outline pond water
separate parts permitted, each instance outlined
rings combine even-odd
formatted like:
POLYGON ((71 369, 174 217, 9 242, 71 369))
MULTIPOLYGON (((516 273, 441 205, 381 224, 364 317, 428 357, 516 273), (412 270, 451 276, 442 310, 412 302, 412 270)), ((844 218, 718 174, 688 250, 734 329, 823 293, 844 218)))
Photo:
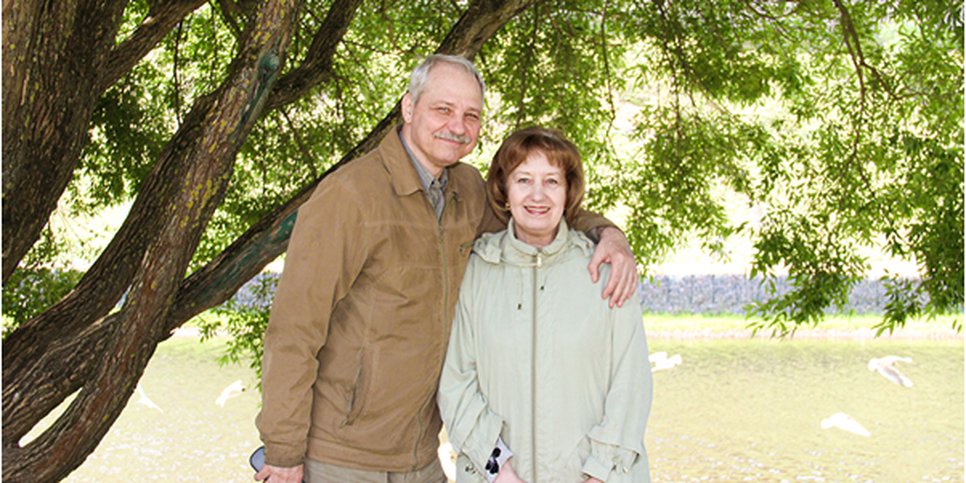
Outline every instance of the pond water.
POLYGON ((964 426, 963 341, 922 341, 754 340, 678 341, 652 340, 650 350, 682 355, 682 365, 654 374, 655 396, 646 439, 653 481, 963 481, 964 426), (913 363, 896 365, 914 384, 906 389, 867 369, 869 359, 887 355, 912 357, 913 363), (834 428, 822 429, 822 420, 838 412, 847 413, 871 434, 866 437, 834 428))
MULTIPOLYGON (((655 397, 646 438, 653 481, 962 481, 964 468, 963 340, 764 340, 760 339, 668 340, 654 338, 649 342, 651 351, 682 355, 682 365, 654 374, 655 397), (911 357, 914 363, 897 366, 914 382, 911 388, 900 387, 866 368, 869 359, 890 354, 911 357), (822 429, 820 422, 838 411, 850 415, 870 432, 868 438, 837 429, 822 429)), ((253 422, 259 399, 252 371, 240 366, 219 367, 216 361, 224 342, 198 343, 196 339, 174 338, 160 345, 141 382, 145 393, 161 410, 139 403, 138 392, 95 452, 65 481, 82 482, 166 480, 213 482, 252 482, 247 456, 260 443, 253 422), (220 406, 215 402, 222 390, 239 378, 249 389, 220 406)))

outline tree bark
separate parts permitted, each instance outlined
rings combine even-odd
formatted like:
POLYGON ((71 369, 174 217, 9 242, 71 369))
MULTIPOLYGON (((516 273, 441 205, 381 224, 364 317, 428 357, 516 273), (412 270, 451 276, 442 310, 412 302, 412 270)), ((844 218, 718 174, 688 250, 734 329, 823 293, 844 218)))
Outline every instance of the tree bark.
POLYGON ((112 49, 126 1, 93 0, 85 1, 5 1, 3 5, 3 90, 2 277, 4 283, 36 240, 71 177, 85 143, 90 115, 100 94, 97 90, 98 70, 112 49))
POLYGON ((262 6, 253 27, 246 35, 242 48, 230 67, 227 81, 212 95, 199 99, 194 108, 201 121, 198 136, 172 150, 172 158, 192 159, 182 174, 173 185, 174 194, 163 202, 167 216, 148 245, 127 301, 107 335, 105 347, 78 396, 53 427, 25 446, 6 447, 3 455, 4 477, 15 481, 58 480, 76 468, 96 446, 124 407, 164 331, 164 325, 180 282, 208 222, 224 195, 238 147, 250 131, 264 106, 291 37, 298 0, 268 0, 262 6))
POLYGON ((205 0, 173 0, 155 5, 140 26, 123 42, 115 47, 114 42, 127 1, 46 2, 5 0, 3 7, 3 225, 2 279, 4 284, 36 240, 72 176, 87 138, 90 117, 96 102, 103 92, 134 66, 187 14, 202 4, 205 0))
POLYGON ((333 58, 337 47, 347 31, 352 18, 362 2, 361 0, 337 0, 330 8, 322 26, 316 33, 305 57, 296 68, 279 79, 273 89, 267 110, 273 110, 291 103, 303 97, 310 88, 328 81, 332 75, 333 58))
POLYGON ((61 338, 72 337, 112 309, 130 286, 149 242, 157 236, 157 231, 170 208, 169 203, 181 187, 169 181, 183 179, 189 163, 193 161, 191 149, 204 134, 203 123, 207 111, 211 109, 211 97, 200 98, 186 118, 186 122, 164 149, 159 160, 145 180, 127 218, 108 246, 71 292, 53 306, 22 324, 3 341, 3 378, 16 379, 52 343, 61 338))

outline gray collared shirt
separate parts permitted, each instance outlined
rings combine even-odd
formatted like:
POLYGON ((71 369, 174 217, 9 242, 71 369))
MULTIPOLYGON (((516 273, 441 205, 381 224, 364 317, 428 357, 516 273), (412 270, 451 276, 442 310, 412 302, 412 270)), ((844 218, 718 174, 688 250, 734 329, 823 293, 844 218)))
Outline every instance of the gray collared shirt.
POLYGON ((448 168, 444 168, 441 174, 438 178, 434 178, 429 172, 414 155, 408 146, 405 140, 400 133, 400 140, 412 163, 417 173, 426 196, 434 209, 438 220, 440 220, 445 202, 444 192, 448 181, 448 168))

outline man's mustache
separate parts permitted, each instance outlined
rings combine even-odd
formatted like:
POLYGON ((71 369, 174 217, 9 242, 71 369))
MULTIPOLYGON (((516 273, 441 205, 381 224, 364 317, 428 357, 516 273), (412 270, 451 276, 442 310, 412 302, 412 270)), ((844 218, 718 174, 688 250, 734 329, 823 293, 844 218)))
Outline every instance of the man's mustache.
POLYGON ((447 132, 438 132, 434 133, 434 137, 441 139, 457 142, 463 144, 468 144, 471 140, 469 136, 456 134, 447 132))

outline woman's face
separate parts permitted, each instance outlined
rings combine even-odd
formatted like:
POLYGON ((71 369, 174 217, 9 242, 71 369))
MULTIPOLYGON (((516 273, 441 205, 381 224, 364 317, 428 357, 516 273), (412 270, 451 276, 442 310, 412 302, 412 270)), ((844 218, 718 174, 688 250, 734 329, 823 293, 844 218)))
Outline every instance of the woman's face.
POLYGON ((507 186, 508 200, 517 238, 533 246, 542 247, 548 245, 554 238, 565 208, 567 191, 565 174, 561 168, 550 164, 545 155, 539 151, 534 151, 508 175, 507 186))

